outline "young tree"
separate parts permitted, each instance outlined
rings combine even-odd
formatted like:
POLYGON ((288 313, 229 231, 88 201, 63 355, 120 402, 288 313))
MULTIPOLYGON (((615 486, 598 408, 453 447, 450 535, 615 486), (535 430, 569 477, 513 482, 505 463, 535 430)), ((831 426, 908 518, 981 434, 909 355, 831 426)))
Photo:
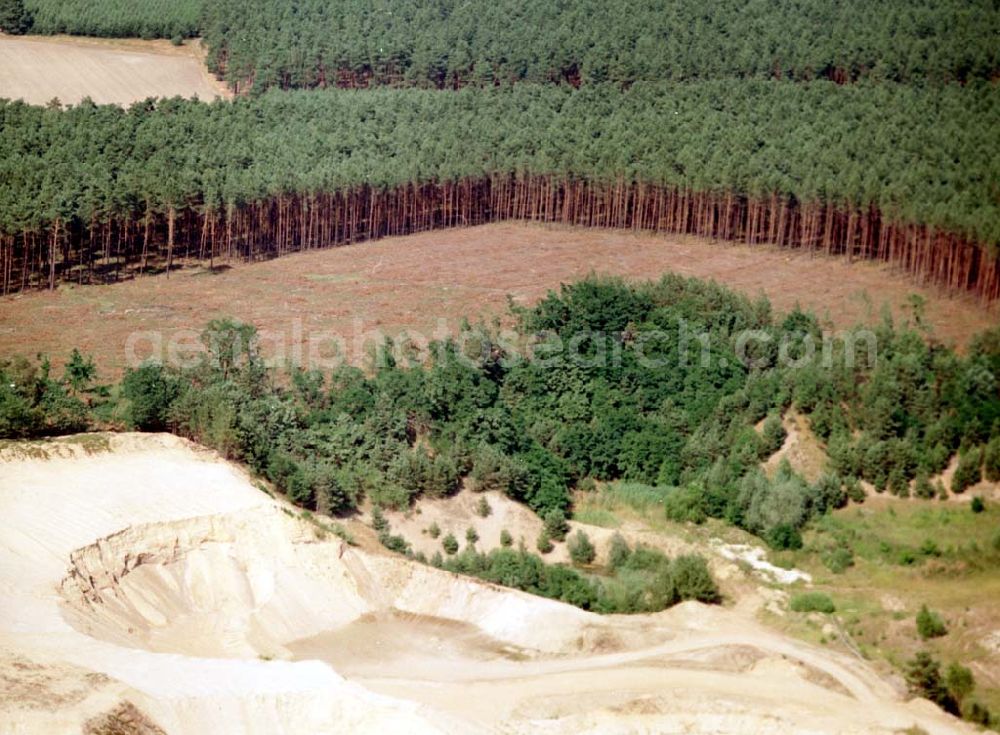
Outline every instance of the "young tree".
POLYGON ((96 376, 96 367, 91 357, 84 358, 78 349, 74 348, 64 370, 63 382, 69 386, 71 395, 75 396, 88 388, 96 376))
POLYGON ((596 551, 592 543, 586 533, 581 530, 578 530, 569 540, 567 546, 570 557, 575 564, 582 565, 587 565, 592 563, 596 557, 596 551))
POLYGON ((669 574, 674 594, 677 600, 693 600, 710 604, 715 604, 721 602, 721 595, 704 558, 696 553, 678 556, 670 565, 669 574))
POLYGON ((144 431, 161 431, 166 429, 170 408, 179 395, 181 388, 180 381, 159 364, 148 363, 136 369, 127 369, 122 382, 122 394, 129 402, 127 416, 132 427, 144 431))
POLYGON ((465 537, 469 545, 474 545, 479 539, 478 533, 474 527, 470 526, 465 533, 465 537))
POLYGON ((539 552, 543 554, 547 554, 551 552, 554 547, 547 531, 543 529, 537 540, 536 546, 539 552))
POLYGON ((917 474, 914 490, 914 495, 919 498, 924 499, 931 499, 935 497, 935 489, 926 472, 922 472, 917 474))
POLYGON ((982 464, 983 454, 981 448, 972 448, 960 454, 958 466, 952 478, 951 489, 952 493, 959 494, 980 481, 982 477, 982 464))
POLYGON ((501 547, 507 548, 512 547, 513 543, 513 537, 507 529, 502 529, 500 535, 500 543, 501 547))
POLYGON ((457 553, 459 549, 459 544, 453 533, 448 533, 442 541, 442 547, 447 555, 451 556, 457 553))
POLYGON ((766 420, 763 426, 762 433, 762 439, 760 447, 760 455, 762 459, 769 457, 779 450, 783 445, 787 436, 787 432, 782 423, 780 416, 776 414, 771 414, 766 420))
POLYGON ((947 689, 941 675, 939 662, 927 651, 920 651, 907 665, 905 676, 911 694, 925 698, 937 704, 947 711, 953 714, 959 714, 957 703, 947 689))
POLYGON ((988 442, 984 450, 984 472, 987 479, 992 482, 1000 482, 1000 436, 997 436, 988 442))
POLYGON ((922 605, 916 617, 916 622, 917 630, 920 636, 924 640, 943 636, 947 634, 947 629, 941 617, 936 613, 928 609, 927 605, 922 605))
POLYGON ((968 695, 971 694, 975 687, 975 681, 972 671, 968 668, 958 663, 953 663, 948 666, 945 676, 945 682, 948 690, 960 706, 968 695))
POLYGON ((372 508, 371 515, 371 525, 374 530, 379 533, 387 532, 390 526, 388 521, 385 517, 381 507, 377 506, 372 508))
POLYGON ((565 513, 561 510, 556 508, 548 511, 543 518, 546 533, 549 538, 558 541, 562 541, 566 538, 569 528, 565 513))
POLYGON ((486 497, 481 495, 476 507, 476 514, 482 518, 486 518, 492 513, 492 509, 486 497))
POLYGON ((610 543, 608 558, 608 565, 611 570, 616 570, 623 566, 628 560, 631 554, 631 550, 626 540, 621 534, 616 532, 613 536, 610 543))
POLYGON ((428 528, 427 532, 429 536, 433 539, 437 539, 441 534, 441 530, 439 526, 435 520, 428 528))

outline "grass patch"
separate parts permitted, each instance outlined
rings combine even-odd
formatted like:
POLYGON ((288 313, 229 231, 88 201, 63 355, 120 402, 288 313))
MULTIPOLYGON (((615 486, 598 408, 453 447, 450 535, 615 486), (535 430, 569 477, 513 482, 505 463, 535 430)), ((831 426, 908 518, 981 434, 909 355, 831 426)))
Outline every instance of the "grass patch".
POLYGON ((574 511, 573 516, 574 520, 585 524, 607 528, 617 528, 621 526, 621 522, 615 514, 609 510, 603 508, 593 507, 585 507, 574 511))
MULTIPOLYGON (((836 599, 837 614, 851 643, 866 655, 885 662, 900 671, 919 649, 929 646, 944 667, 956 662, 992 667, 992 657, 981 641, 995 629, 1000 612, 1000 512, 995 504, 987 503, 983 513, 971 513, 968 504, 932 500, 872 498, 862 506, 849 506, 817 520, 805 535, 805 548, 795 553, 798 566, 813 574, 815 590, 836 599), (943 623, 947 634, 922 639, 913 621, 926 604, 928 613, 943 623), (849 554, 854 563, 844 566, 849 554)), ((984 679, 977 682, 976 699, 991 709, 1000 708, 1000 689, 984 679)), ((794 620, 775 624, 795 626, 794 620)), ((925 627, 925 633, 938 626, 925 627)))
POLYGON ((808 592, 793 596, 790 603, 790 607, 792 611, 805 613, 812 612, 818 612, 828 614, 832 614, 837 610, 832 599, 826 594, 819 592, 808 592))
POLYGON ((593 505, 609 510, 622 506, 630 508, 644 515, 653 508, 662 508, 665 500, 666 489, 635 482, 619 481, 609 484, 596 494, 593 505))

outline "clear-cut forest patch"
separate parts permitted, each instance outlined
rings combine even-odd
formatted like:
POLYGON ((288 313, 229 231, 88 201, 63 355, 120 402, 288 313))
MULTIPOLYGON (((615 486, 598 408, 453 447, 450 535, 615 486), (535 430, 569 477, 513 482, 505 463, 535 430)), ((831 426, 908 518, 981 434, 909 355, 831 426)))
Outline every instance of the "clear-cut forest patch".
MULTIPOLYGON (((162 274, 105 286, 61 288, 54 293, 26 293, 0 300, 0 354, 17 354, 28 344, 59 361, 75 347, 95 356, 105 376, 126 368, 126 346, 130 333, 158 332, 166 343, 184 330, 200 331, 208 319, 230 315, 281 337, 288 355, 297 344, 304 352, 310 335, 347 336, 348 362, 363 365, 370 344, 356 348, 351 337, 374 329, 393 337, 405 331, 433 334, 441 318, 452 332, 464 317, 506 317, 508 293, 520 304, 532 304, 556 284, 573 281, 593 272, 642 279, 668 271, 716 280, 753 297, 762 292, 783 312, 798 304, 832 320, 838 330, 879 320, 883 305, 889 305, 898 320, 910 316, 909 294, 920 293, 927 301, 925 316, 937 337, 963 348, 971 337, 994 323, 995 316, 970 298, 945 298, 935 289, 916 285, 889 267, 821 258, 782 250, 708 242, 702 239, 506 223, 468 229, 453 229, 392 238, 362 245, 318 251, 212 272, 193 264, 166 277, 162 274), (66 330, 64 324, 80 325, 80 329, 66 330)), ((276 357, 272 343, 262 345, 267 358, 276 357)), ((140 358, 150 343, 139 344, 140 358)))
POLYGON ((87 97, 97 103, 127 105, 151 97, 195 97, 208 101, 221 96, 228 96, 228 91, 205 70, 200 52, 191 46, 174 47, 165 41, 101 41, 62 37, 55 38, 25 38, 0 35, 0 97, 23 100, 31 104, 44 105, 57 98, 62 104, 75 104, 87 97))

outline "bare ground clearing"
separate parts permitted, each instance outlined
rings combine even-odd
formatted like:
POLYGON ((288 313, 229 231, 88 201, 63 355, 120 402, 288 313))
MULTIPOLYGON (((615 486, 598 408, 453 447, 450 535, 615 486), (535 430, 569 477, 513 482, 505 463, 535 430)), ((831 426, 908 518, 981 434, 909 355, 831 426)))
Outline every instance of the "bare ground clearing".
POLYGON ((136 39, 94 39, 62 36, 14 37, 0 34, 0 97, 23 100, 32 104, 46 104, 54 98, 65 104, 74 104, 89 96, 94 102, 126 105, 150 97, 195 96, 204 100, 231 96, 227 89, 210 74, 204 64, 204 52, 199 41, 187 41, 183 46, 175 47, 165 40, 143 41, 136 39))
MULTIPOLYGON (((0 355, 47 353, 59 362, 74 347, 95 355, 105 377, 124 369, 129 334, 158 331, 165 343, 189 330, 200 330, 212 318, 228 316, 247 321, 280 338, 286 358, 298 344, 306 355, 310 335, 343 335, 350 360, 362 363, 366 352, 365 334, 377 329, 392 336, 406 330, 433 335, 441 320, 453 330, 463 317, 488 319, 507 314, 507 294, 520 304, 532 304, 549 290, 592 273, 620 275, 632 279, 657 279, 666 271, 716 280, 751 296, 765 293, 780 312, 798 304, 830 319, 839 328, 877 320, 885 304, 899 317, 906 315, 907 296, 915 292, 927 299, 927 318, 939 338, 962 346, 975 333, 994 324, 998 315, 966 297, 949 297, 933 287, 922 287, 885 266, 844 261, 771 248, 709 243, 697 238, 512 223, 471 228, 431 232, 359 245, 292 255, 267 262, 234 266, 213 272, 198 266, 109 286, 61 286, 55 293, 31 292, 0 299, 0 355)), ((146 357, 152 344, 146 339, 136 341, 136 355, 146 357)), ((275 343, 263 346, 268 357, 279 353, 275 343)), ((329 355, 329 340, 322 340, 322 354, 329 355)))

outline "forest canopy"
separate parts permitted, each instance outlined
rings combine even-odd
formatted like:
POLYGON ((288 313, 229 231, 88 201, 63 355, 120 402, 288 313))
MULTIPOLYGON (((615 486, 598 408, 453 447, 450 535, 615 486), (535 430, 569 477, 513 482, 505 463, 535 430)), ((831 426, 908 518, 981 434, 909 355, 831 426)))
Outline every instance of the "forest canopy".
MULTIPOLYGON (((928 231, 896 232, 898 254, 912 272, 932 275, 942 269, 930 256, 938 232, 977 243, 991 259, 1000 236, 1000 147, 1000 94, 995 85, 980 83, 934 88, 870 83, 842 86, 824 80, 810 83, 729 80, 692 83, 638 83, 629 87, 532 85, 452 91, 381 89, 278 93, 209 104, 179 99, 138 103, 126 110, 86 103, 64 110, 0 101, 0 229, 12 284, 21 280, 11 264, 35 247, 84 266, 100 256, 110 263, 117 248, 157 247, 176 224, 175 241, 194 251, 218 253, 216 242, 227 232, 227 250, 248 257, 340 241, 321 227, 343 227, 346 217, 324 209, 318 195, 403 191, 396 205, 409 224, 395 228, 378 221, 392 212, 365 194, 352 217, 360 229, 342 241, 419 229, 411 223, 426 211, 453 211, 441 224, 466 224, 502 217, 557 219, 577 208, 569 222, 669 230, 776 243, 820 248, 867 257, 865 240, 891 224, 927 226, 928 231), (479 193, 468 187, 435 203, 421 201, 420 185, 489 180, 498 177, 544 177, 548 189, 528 190, 522 203, 503 208, 496 188, 479 193), (643 185, 681 194, 676 221, 640 199, 643 185), (633 186, 628 196, 601 193, 633 186), (237 214, 246 220, 233 235, 237 214)), ((971 288, 967 280, 995 274, 995 264, 978 266, 946 241, 959 276, 948 285, 971 288)))
POLYGON ((209 66, 231 82, 258 89, 393 84, 446 87, 523 81, 580 84, 607 82, 625 84, 641 80, 698 80, 736 77, 854 80, 864 77, 902 82, 991 79, 999 68, 1000 11, 992 0, 805 0, 707 0, 703 2, 651 0, 562 0, 553 3, 528 0, 379 0, 210 0, 0 0, 0 24, 7 6, 25 23, 8 23, 10 32, 69 33, 104 36, 166 37, 203 35, 209 49, 209 66))

